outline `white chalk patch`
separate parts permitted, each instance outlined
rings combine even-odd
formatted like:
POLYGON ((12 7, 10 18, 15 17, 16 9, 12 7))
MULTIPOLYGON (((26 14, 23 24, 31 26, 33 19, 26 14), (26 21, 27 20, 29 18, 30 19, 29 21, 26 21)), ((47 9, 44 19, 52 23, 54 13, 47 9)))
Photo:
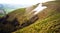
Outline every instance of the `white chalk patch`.
POLYGON ((41 5, 43 4, 39 4, 38 7, 37 7, 32 11, 34 12, 35 11, 34 15, 35 15, 40 12, 44 9, 48 7, 44 6, 41 5))

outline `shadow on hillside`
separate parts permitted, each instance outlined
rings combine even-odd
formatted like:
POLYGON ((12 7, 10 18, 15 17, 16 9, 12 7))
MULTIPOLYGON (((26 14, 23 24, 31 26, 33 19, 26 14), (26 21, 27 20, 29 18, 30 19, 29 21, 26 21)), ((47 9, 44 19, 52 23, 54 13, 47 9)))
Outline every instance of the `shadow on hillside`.
POLYGON ((12 21, 7 21, 7 18, 10 16, 7 15, 6 17, 0 18, 0 33, 11 33, 13 31, 17 30, 18 27, 16 27, 20 25, 19 24, 16 18, 12 21))
POLYGON ((19 29, 21 29, 25 27, 31 25, 29 24, 33 24, 37 19, 38 21, 38 16, 36 15, 34 16, 30 19, 26 21, 24 21, 26 22, 21 25, 19 23, 16 18, 12 21, 7 21, 7 18, 10 16, 7 15, 6 17, 0 18, 0 33, 10 33, 15 31, 19 29))
POLYGON ((39 19, 37 15, 34 16, 28 20, 26 21, 24 22, 26 23, 21 24, 20 29, 24 27, 29 26, 31 24, 32 24, 39 19))

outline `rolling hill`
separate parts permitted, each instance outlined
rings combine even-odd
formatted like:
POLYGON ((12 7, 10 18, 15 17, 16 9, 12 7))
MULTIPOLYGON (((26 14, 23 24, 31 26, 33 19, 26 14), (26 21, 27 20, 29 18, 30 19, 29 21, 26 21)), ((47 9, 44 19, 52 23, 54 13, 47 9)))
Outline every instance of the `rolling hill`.
POLYGON ((60 33, 60 2, 58 1, 50 1, 52 2, 47 2, 43 4, 43 6, 47 6, 47 8, 43 10, 43 11, 38 14, 39 19, 36 21, 34 21, 36 22, 28 26, 23 28, 23 29, 18 30, 12 33, 60 33))

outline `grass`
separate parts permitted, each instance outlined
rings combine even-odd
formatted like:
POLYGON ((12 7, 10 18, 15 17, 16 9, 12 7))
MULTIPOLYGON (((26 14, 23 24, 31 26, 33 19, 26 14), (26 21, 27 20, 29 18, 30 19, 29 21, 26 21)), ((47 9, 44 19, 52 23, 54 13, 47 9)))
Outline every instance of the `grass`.
MULTIPOLYGON (((45 18, 42 19, 42 20, 40 20, 41 18, 34 23, 26 27, 25 27, 23 29, 20 29, 12 33, 60 33, 60 10, 59 10, 60 8, 59 8, 60 7, 59 4, 58 4, 59 2, 56 3, 56 2, 47 3, 46 6, 48 6, 47 10, 45 10, 45 12, 48 11, 47 14, 44 16, 45 18), (53 5, 54 7, 51 6, 53 5)), ((41 16, 43 16, 43 14, 41 16)), ((43 11, 44 11, 44 10, 43 11)), ((40 14, 39 14, 40 15, 40 14)))
MULTIPOLYGON (((60 21, 60 13, 54 15, 53 16, 49 17, 41 21, 39 20, 36 23, 32 24, 30 26, 26 27, 17 31, 15 33, 48 33, 49 32, 49 33, 52 33, 55 32, 53 28, 56 28, 56 27, 54 27, 55 25, 60 24, 60 22, 57 21, 60 21), (52 26, 52 27, 51 26, 52 26), (50 27, 51 27, 51 28, 50 27)), ((57 29, 60 28, 60 27, 57 28, 57 29)), ((59 26, 59 25, 58 25, 59 26)))
POLYGON ((25 11, 26 8, 20 8, 22 9, 17 9, 7 15, 9 15, 9 18, 6 20, 11 21, 15 18, 17 17, 15 16, 20 16, 24 15, 25 11))

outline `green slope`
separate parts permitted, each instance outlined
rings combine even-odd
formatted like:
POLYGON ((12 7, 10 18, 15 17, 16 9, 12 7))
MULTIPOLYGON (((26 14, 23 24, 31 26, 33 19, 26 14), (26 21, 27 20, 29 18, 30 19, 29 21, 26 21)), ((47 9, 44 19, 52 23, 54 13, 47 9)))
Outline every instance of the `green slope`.
POLYGON ((27 8, 20 8, 22 9, 17 9, 7 15, 9 16, 8 21, 10 21, 14 19, 14 17, 15 19, 17 15, 23 15, 25 13, 25 9, 27 8))
POLYGON ((48 8, 45 9, 45 11, 43 10, 41 13, 38 14, 38 15, 41 18, 38 20, 35 23, 31 24, 31 25, 24 28, 16 31, 16 32, 13 32, 13 33, 60 33, 60 10, 59 9, 60 9, 60 4, 59 4, 60 2, 59 1, 55 1, 55 2, 48 2, 43 5, 46 5, 48 8), (44 11, 44 13, 46 12, 46 14, 44 16, 43 11, 44 11), (42 15, 42 17, 40 16, 39 15, 42 15), (42 19, 42 17, 45 17, 42 19), (46 11, 47 11, 47 12, 46 11), (42 14, 41 14, 42 13, 42 14), (42 20, 41 19, 42 19, 42 20))

